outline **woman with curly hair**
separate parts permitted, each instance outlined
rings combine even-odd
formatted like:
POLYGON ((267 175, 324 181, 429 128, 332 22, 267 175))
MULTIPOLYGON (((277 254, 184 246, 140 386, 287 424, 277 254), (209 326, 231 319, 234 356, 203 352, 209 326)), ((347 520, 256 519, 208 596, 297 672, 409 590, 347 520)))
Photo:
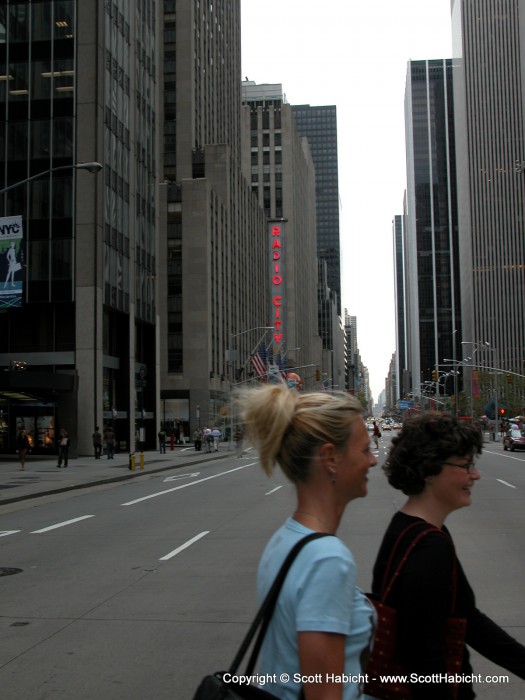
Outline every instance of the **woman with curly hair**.
POLYGON ((383 468, 391 485, 408 496, 406 503, 394 516, 385 534, 374 566, 372 592, 378 598, 383 588, 387 564, 394 550, 389 572, 393 573, 415 539, 425 532, 410 552, 392 587, 386 603, 397 610, 398 622, 397 650, 404 672, 426 678, 424 682, 411 683, 412 700, 469 700, 475 697, 471 682, 467 680, 472 671, 466 645, 458 675, 464 675, 465 681, 456 685, 438 680, 438 675, 447 673, 445 632, 447 617, 453 616, 466 619, 466 643, 488 659, 525 679, 525 648, 477 609, 473 591, 456 556, 452 539, 444 523, 450 513, 471 504, 472 490, 480 475, 475 461, 482 451, 482 435, 478 427, 447 414, 431 412, 406 420, 400 433, 395 437, 383 468))
POLYGON ((351 500, 367 496, 367 471, 376 464, 359 402, 349 394, 303 393, 290 390, 286 385, 270 385, 244 392, 239 400, 246 441, 256 448, 263 471, 271 475, 277 463, 295 488, 297 500, 293 513, 273 535, 264 550, 258 569, 258 591, 260 600, 264 599, 286 556, 298 541, 315 531, 335 535, 309 542, 296 558, 286 578, 261 650, 259 673, 275 679, 264 688, 282 700, 297 700, 303 690, 305 700, 349 700, 363 697, 358 675, 364 672, 374 626, 374 609, 356 585, 356 568, 351 552, 335 534, 347 505, 351 500))

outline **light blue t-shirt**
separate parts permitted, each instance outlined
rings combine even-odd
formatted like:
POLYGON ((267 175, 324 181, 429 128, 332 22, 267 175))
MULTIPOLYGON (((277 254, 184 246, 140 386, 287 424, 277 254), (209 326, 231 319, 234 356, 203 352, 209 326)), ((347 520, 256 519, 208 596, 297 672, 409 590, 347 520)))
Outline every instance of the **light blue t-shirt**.
MULTIPOLYGON (((351 552, 335 535, 310 541, 300 552, 287 575, 262 647, 260 656, 259 673, 265 680, 264 688, 283 700, 297 700, 302 685, 294 680, 294 674, 300 674, 297 639, 297 632, 310 631, 338 633, 346 636, 344 674, 349 677, 365 673, 362 666, 367 658, 375 624, 375 611, 364 594, 356 585, 356 567, 351 552)), ((288 553, 294 544, 313 531, 290 518, 272 537, 264 550, 258 569, 258 596, 262 602, 288 553)), ((350 700, 362 697, 362 686, 357 683, 344 683, 343 699, 350 700)))

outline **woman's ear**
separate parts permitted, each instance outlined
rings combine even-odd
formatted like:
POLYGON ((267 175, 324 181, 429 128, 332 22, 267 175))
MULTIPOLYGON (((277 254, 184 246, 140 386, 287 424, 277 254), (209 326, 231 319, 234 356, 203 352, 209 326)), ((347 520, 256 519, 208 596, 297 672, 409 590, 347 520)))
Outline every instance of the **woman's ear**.
POLYGON ((335 446, 330 443, 324 443, 319 450, 319 457, 324 468, 331 473, 335 468, 337 464, 339 453, 335 446))

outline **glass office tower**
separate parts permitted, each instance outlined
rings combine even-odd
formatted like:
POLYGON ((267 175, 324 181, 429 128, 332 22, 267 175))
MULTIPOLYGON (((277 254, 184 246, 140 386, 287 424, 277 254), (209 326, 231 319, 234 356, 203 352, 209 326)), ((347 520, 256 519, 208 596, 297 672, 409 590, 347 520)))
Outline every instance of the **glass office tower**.
POLYGON ((454 122, 454 108, 452 78, 452 60, 410 61, 408 66, 405 101, 406 143, 407 155, 407 210, 405 238, 405 267, 407 358, 413 392, 418 393, 423 382, 432 380, 432 372, 443 362, 443 358, 456 358, 460 350, 460 299, 454 122))

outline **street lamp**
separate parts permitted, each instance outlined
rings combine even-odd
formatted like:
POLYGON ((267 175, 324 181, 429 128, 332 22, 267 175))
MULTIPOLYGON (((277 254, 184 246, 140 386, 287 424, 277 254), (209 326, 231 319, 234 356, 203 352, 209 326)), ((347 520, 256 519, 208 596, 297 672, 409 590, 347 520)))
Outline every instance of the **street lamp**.
POLYGON ((41 178, 59 171, 72 169, 87 170, 93 174, 99 172, 103 166, 97 162, 90 162, 86 163, 80 163, 68 165, 54 167, 31 176, 25 179, 10 185, 0 190, 0 196, 14 188, 32 181, 41 178))
MULTIPOLYGON (((464 359, 464 362, 468 362, 472 361, 476 353, 481 350, 485 350, 490 351, 490 343, 487 341, 482 342, 472 341, 462 341, 461 345, 468 344, 474 346, 474 350, 472 351, 472 355, 464 359)), ((474 367, 470 369, 470 390, 471 416, 473 416, 474 412, 473 380, 473 369, 477 369, 477 362, 474 367)))
MULTIPOLYGON (((498 401, 499 395, 498 376, 501 371, 497 368, 498 363, 497 358, 497 349, 491 347, 489 341, 484 341, 483 343, 479 343, 476 349, 482 349, 487 352, 491 352, 495 353, 493 367, 487 369, 492 369, 495 379, 494 414, 495 414, 494 425, 494 440, 499 441, 499 412, 498 401)), ((460 366, 477 367, 477 365, 471 365, 467 362, 473 358, 469 357, 461 362, 456 362, 455 367, 460 366)), ((444 358, 443 362, 454 362, 454 360, 444 358)))

